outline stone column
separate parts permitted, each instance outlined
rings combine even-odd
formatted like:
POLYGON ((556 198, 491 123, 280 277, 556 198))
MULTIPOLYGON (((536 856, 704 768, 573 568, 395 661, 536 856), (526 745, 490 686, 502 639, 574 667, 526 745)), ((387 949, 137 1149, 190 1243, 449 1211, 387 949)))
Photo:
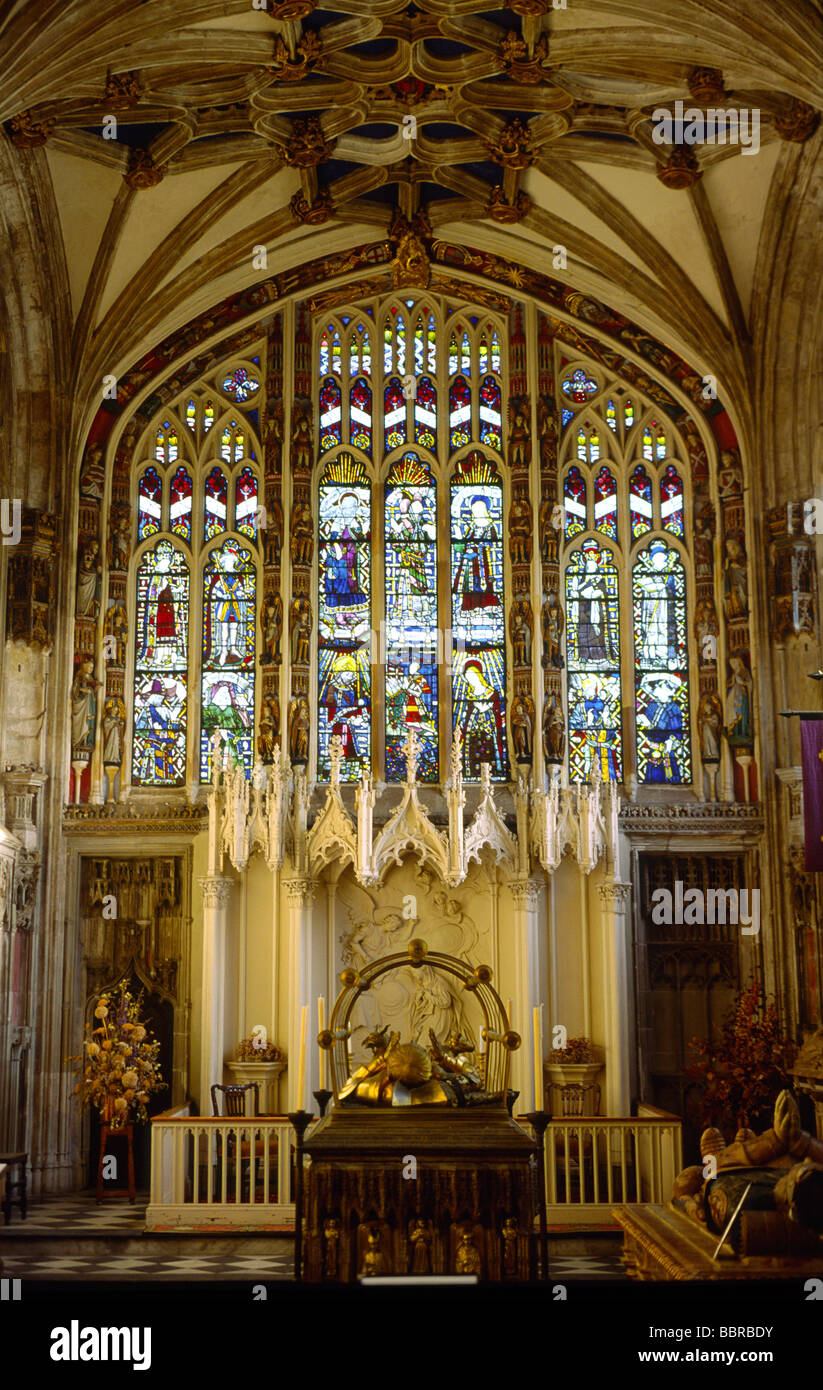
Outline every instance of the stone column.
POLYGON ((312 992, 312 907, 317 885, 312 878, 296 876, 285 881, 289 904, 289 972, 288 1037, 288 1110, 311 1109, 314 1104, 310 1094, 317 1084, 317 1021, 312 992), (303 1092, 298 1095, 298 1082, 301 1014, 304 1005, 308 1005, 303 1092))
MULTIPOLYGON (((551 1027, 555 1020, 550 1019, 545 993, 545 960, 540 908, 542 884, 531 879, 518 879, 509 883, 513 904, 513 921, 515 940, 516 983, 514 998, 514 1026, 522 1038, 521 1048, 512 1055, 512 1087, 521 1093, 515 1105, 515 1113, 532 1110, 534 1097, 533 1008, 543 1004, 543 1032, 544 1056, 541 1060, 541 1078, 551 1027)), ((538 1099, 539 1108, 545 1104, 544 1097, 538 1099)))
POLYGON ((601 906, 603 950, 604 1011, 606 1023, 605 1085, 601 1112, 607 1116, 625 1116, 630 1113, 629 942, 628 921, 631 899, 631 884, 616 881, 598 883, 601 906))
POLYGON ((203 899, 202 1003, 201 1022, 200 1111, 204 1116, 212 1113, 210 1085, 223 1083, 224 1048, 225 982, 225 956, 227 909, 232 883, 231 879, 216 875, 199 878, 203 899))

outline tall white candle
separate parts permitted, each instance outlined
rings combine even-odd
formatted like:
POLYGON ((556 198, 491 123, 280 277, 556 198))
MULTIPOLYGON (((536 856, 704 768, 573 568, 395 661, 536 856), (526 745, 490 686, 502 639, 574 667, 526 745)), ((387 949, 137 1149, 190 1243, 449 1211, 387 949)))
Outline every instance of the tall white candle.
POLYGON ((483 1028, 485 1024, 485 1020, 482 1016, 478 1028, 478 1046, 477 1050, 479 1055, 482 1055, 485 1049, 485 1042, 483 1036, 483 1028))
POLYGON ((513 1028, 513 1002, 511 998, 508 998, 506 1002, 507 1015, 508 1019, 508 1025, 510 1029, 513 1028))
POLYGON ((543 1082, 542 1073, 543 1055, 542 1032, 542 1005, 533 1009, 534 1053, 534 1111, 543 1110, 543 1082))
POLYGON ((297 1110, 303 1110, 305 1067, 305 1050, 308 1014, 308 1005, 303 1005, 301 1013, 301 1022, 298 1071, 298 1080, 296 1102, 297 1110))
MULTIPOLYGON (((322 1046, 319 1050, 319 1090, 326 1090, 326 1053, 322 1046)), ((325 999, 321 995, 318 999, 318 1031, 323 1033, 325 1026, 325 999)))

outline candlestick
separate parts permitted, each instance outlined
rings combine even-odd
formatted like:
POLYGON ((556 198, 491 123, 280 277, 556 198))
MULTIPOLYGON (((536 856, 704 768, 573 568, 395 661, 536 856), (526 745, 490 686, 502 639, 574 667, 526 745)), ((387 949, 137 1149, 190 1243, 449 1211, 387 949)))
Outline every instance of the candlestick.
MULTIPOLYGON (((325 1049, 319 1047, 319 1090, 326 1090, 326 1054, 325 1049)), ((321 1033, 325 1030, 325 1000, 323 996, 319 996, 317 1001, 318 1011, 318 1032, 321 1033)))
POLYGON ((308 1013, 308 1005, 303 1005, 301 1013, 301 1024, 299 1050, 298 1079, 296 1103, 298 1109, 302 1109, 305 1069, 305 1048, 308 1013))
POLYGON ((543 1058, 542 1035, 542 1005, 533 1008, 534 1056, 535 1111, 543 1110, 543 1090, 542 1067, 543 1058))

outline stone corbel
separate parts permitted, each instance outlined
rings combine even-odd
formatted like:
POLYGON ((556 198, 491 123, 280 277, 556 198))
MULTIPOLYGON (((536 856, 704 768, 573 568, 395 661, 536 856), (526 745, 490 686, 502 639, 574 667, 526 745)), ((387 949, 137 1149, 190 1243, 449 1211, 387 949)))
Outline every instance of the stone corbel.
POLYGON ((485 847, 492 852, 497 864, 504 864, 513 870, 518 862, 518 844, 508 829, 495 803, 490 774, 490 765, 484 762, 481 766, 481 799, 474 817, 465 835, 465 862, 467 867, 472 860, 481 863, 481 852, 485 847))
POLYGON ((330 781, 325 802, 307 835, 307 851, 309 864, 312 874, 316 874, 327 864, 335 860, 342 867, 348 862, 357 868, 358 860, 358 848, 355 827, 342 802, 340 790, 340 765, 342 757, 342 739, 337 734, 330 740, 330 781))
POLYGON ((374 850, 373 871, 378 881, 390 863, 401 864, 404 851, 410 850, 416 853, 421 864, 429 863, 443 881, 448 881, 450 866, 446 839, 436 828, 419 800, 416 781, 418 746, 417 734, 410 727, 406 745, 406 761, 407 771, 401 803, 378 837, 374 850))

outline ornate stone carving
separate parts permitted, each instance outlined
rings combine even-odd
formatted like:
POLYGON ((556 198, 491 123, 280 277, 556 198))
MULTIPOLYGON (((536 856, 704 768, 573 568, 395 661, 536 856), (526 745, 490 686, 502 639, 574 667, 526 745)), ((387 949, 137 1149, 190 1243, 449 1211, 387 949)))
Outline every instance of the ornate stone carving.
POLYGON ((497 222, 504 225, 511 225, 519 222, 526 216, 531 209, 532 204, 531 200, 524 190, 519 190, 511 202, 507 200, 502 184, 498 184, 492 188, 486 209, 487 215, 497 222))
POLYGON ((543 887, 540 883, 530 879, 512 879, 508 886, 515 906, 522 909, 534 911, 538 907, 543 887))
POLYGON ((723 99, 727 94, 724 84, 722 71, 717 68, 700 66, 692 69, 687 78, 687 83, 690 94, 696 101, 708 103, 723 99))
POLYGON ((315 896, 317 889, 317 883, 313 878, 296 876, 284 881, 290 906, 298 908, 308 906, 315 896))
POLYGON ((131 109, 139 104, 141 92, 141 85, 138 73, 132 70, 113 74, 108 73, 103 99, 103 103, 108 111, 114 112, 131 109))
POLYGON ((304 225, 320 225, 331 219, 334 214, 334 205, 328 190, 321 190, 310 205, 301 189, 291 197, 289 206, 295 222, 304 225))
POLYGON ((465 834, 465 859, 466 865, 473 861, 481 864, 481 851, 489 850, 496 864, 504 863, 513 867, 517 860, 517 842, 508 829, 495 803, 489 764, 483 763, 481 775, 481 799, 474 817, 465 834))
POLYGON ((53 639, 55 603, 56 516, 26 508, 22 510, 20 540, 10 556, 8 574, 7 637, 39 649, 49 647, 53 639))
POLYGON ((494 160, 505 168, 519 170, 527 169, 534 161, 535 153, 531 148, 531 131, 517 116, 515 118, 504 126, 497 140, 484 141, 487 150, 494 160))
POLYGON ((209 814, 206 806, 193 806, 182 800, 178 802, 149 803, 141 804, 135 801, 102 806, 86 804, 68 806, 63 810, 62 827, 64 835, 81 834, 119 835, 154 834, 166 836, 170 834, 196 835, 200 833, 209 814))
POLYGON ((33 111, 26 109, 11 119, 8 126, 11 139, 18 148, 25 149, 37 148, 44 145, 54 132, 55 122, 52 117, 38 117, 33 111))
POLYGON ((525 84, 537 84, 543 80, 546 70, 544 66, 548 57, 548 45, 546 36, 542 35, 531 49, 515 30, 510 30, 502 40, 499 51, 508 76, 514 81, 525 84))
POLYGON ((275 19, 282 21, 296 21, 304 19, 313 12, 320 0, 268 0, 268 13, 275 19))
POLYGON ((207 876, 197 879, 203 895, 203 901, 206 908, 217 909, 225 907, 228 902, 232 886, 232 880, 216 876, 207 876))
POLYGON ((281 147, 285 163, 291 167, 304 168, 314 167, 331 157, 336 142, 328 140, 323 131, 320 119, 314 115, 308 118, 298 117, 293 121, 291 134, 285 145, 281 147))
POLYGON ((657 170, 657 177, 666 188, 677 190, 685 189, 693 186, 702 176, 702 171, 695 155, 691 150, 685 147, 676 147, 661 166, 657 170))
POLYGON ((631 884, 617 881, 611 882, 602 882, 597 885, 598 894, 605 909, 612 908, 615 912, 626 913, 630 908, 632 888, 631 884))
POLYGON ((355 825, 343 806, 340 791, 340 766, 343 748, 342 739, 335 734, 330 741, 330 782, 325 802, 307 836, 307 849, 311 873, 316 874, 327 864, 334 861, 342 865, 348 862, 356 866, 358 862, 358 851, 355 825))
POLYGON ((388 229, 388 237, 397 244, 393 265, 393 283, 396 288, 410 287, 428 288, 431 272, 426 242, 431 236, 431 226, 425 212, 419 211, 410 223, 398 209, 394 215, 388 229))
POLYGON ((147 149, 136 148, 129 151, 127 171, 124 175, 124 180, 128 186, 134 190, 142 190, 154 188, 162 181, 167 171, 167 165, 156 165, 147 149))
POLYGON ((786 110, 773 118, 774 129, 782 139, 792 142, 802 142, 808 139, 817 129, 820 122, 820 112, 798 98, 792 98, 786 110))
POLYGON ((294 57, 282 36, 278 35, 275 39, 273 61, 266 69, 276 81, 293 82, 300 81, 312 71, 326 68, 326 59, 322 53, 322 44, 316 33, 307 30, 303 35, 296 47, 296 51, 294 57))

